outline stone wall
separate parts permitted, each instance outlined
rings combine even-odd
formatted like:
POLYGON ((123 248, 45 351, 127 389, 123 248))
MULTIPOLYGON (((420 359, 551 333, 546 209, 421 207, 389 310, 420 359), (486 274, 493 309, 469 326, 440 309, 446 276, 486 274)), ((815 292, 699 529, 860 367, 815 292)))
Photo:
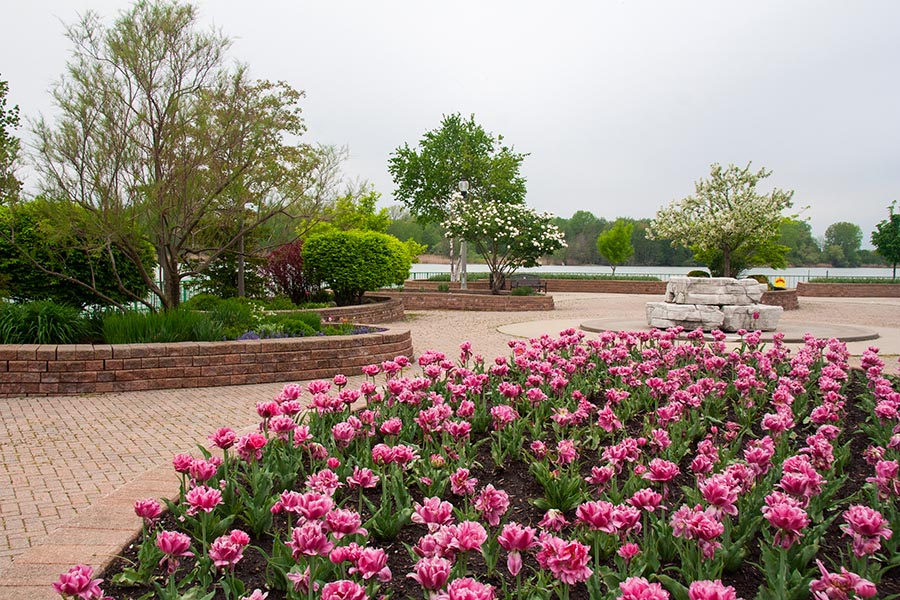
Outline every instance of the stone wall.
MULTIPOLYGON (((547 284, 547 293, 558 292, 577 292, 664 295, 666 288, 666 281, 612 280, 560 279, 541 279, 547 284)), ((415 291, 436 291, 441 284, 446 285, 452 290, 458 290, 460 284, 456 283, 416 280, 410 280, 405 282, 404 286, 406 290, 415 291)), ((487 280, 479 280, 467 283, 470 290, 489 290, 487 280)))
POLYGON ((342 322, 374 324, 389 323, 403 321, 405 316, 402 303, 398 299, 376 294, 371 295, 366 294, 365 298, 374 301, 366 304, 342 307, 334 307, 315 310, 322 315, 323 320, 329 320, 342 322))
POLYGON ((472 291, 462 293, 458 292, 380 291, 379 294, 386 294, 401 300, 405 310, 450 310, 473 311, 498 311, 502 312, 519 311, 549 311, 554 310, 553 298, 549 295, 515 296, 508 294, 494 295, 487 293, 472 291))
POLYGON ((797 290, 768 290, 763 293, 760 303, 771 306, 780 306, 785 310, 797 310, 800 308, 798 298, 797 290))
POLYGON ((798 282, 796 289, 798 296, 817 297, 900 297, 900 283, 896 284, 830 283, 816 283, 798 282))
POLYGON ((296 381, 331 377, 339 373, 350 375, 361 373, 361 367, 391 359, 398 355, 412 356, 413 348, 410 330, 388 329, 383 332, 349 336, 334 336, 238 341, 107 345, 0 345, 0 396, 45 395, 68 395, 88 393, 202 387, 296 381))

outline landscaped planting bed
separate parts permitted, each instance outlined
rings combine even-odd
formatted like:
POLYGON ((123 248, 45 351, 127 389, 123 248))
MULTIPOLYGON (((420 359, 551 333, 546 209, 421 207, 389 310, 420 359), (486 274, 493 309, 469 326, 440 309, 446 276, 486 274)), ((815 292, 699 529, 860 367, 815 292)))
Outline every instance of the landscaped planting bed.
MULTIPOLYGON (((900 554, 898 385, 873 349, 863 356, 863 371, 850 371, 843 343, 809 338, 801 349, 791 353, 778 339, 766 348, 756 333, 746 334, 741 350, 728 350, 721 337, 706 344, 698 331, 679 343, 676 331, 605 333, 591 340, 571 329, 557 337, 511 342, 510 356, 484 361, 464 345, 458 358, 426 351, 416 366, 401 358, 365 369, 371 377, 359 390, 347 390, 344 378, 286 387, 276 400, 259 404, 260 431, 240 436, 225 428, 210 436, 225 458, 179 455, 172 461, 183 485, 164 519, 154 501, 138 500, 135 512, 144 519, 144 534, 128 550, 129 563, 120 562, 104 574, 104 588, 115 597, 264 598, 321 598, 326 600, 392 597, 451 600, 500 598, 751 599, 887 597, 900 592, 900 554), (142 583, 143 587, 112 586, 110 581, 142 583)), ((57 584, 71 595, 92 586, 85 566, 57 584)))

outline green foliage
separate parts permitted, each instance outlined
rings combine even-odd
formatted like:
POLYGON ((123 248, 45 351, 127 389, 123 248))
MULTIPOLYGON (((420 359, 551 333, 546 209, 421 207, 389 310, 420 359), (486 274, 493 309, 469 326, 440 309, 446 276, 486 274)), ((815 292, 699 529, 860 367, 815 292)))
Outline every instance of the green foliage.
POLYGON ((152 246, 144 245, 140 247, 140 266, 134 262, 118 247, 102 239, 79 234, 78 230, 85 231, 81 225, 87 217, 86 211, 77 205, 38 198, 32 201, 15 205, 13 209, 5 206, 0 207, 0 289, 7 297, 20 301, 47 299, 78 307, 94 304, 105 305, 119 305, 146 297, 150 290, 141 272, 154 270, 155 262, 152 246), (77 284, 73 280, 91 283, 85 286, 77 284), (68 279, 52 275, 56 273, 68 279))
POLYGON ((200 293, 193 296, 181 304, 181 308, 186 310, 205 311, 211 310, 221 302, 221 298, 216 295, 208 293, 200 293))
POLYGON ((871 242, 875 246, 877 254, 883 257, 893 268, 892 278, 896 280, 897 272, 897 264, 900 263, 900 214, 895 214, 894 210, 896 205, 896 201, 889 206, 889 218, 878 223, 871 235, 871 242))
POLYGON ((480 203, 495 202, 520 204, 525 201, 525 178, 518 172, 526 155, 518 153, 503 143, 503 137, 488 133, 476 121, 473 114, 466 120, 459 113, 444 116, 439 128, 425 133, 415 149, 406 144, 396 149, 389 161, 389 170, 396 185, 395 197, 410 209, 412 213, 426 222, 438 222, 444 220, 449 214, 451 196, 457 191, 459 181, 464 179, 469 182, 469 198, 480 203))
POLYGON ((303 259, 309 276, 316 281, 327 284, 334 294, 335 300, 339 306, 361 302, 363 293, 390 285, 401 285, 409 273, 411 259, 404 244, 392 236, 376 232, 346 231, 314 236, 306 241, 303 248, 303 259))
POLYGON ((687 273, 688 278, 689 277, 704 277, 708 278, 711 276, 707 271, 701 270, 692 270, 687 273))
POLYGON ((15 175, 15 169, 17 164, 20 142, 11 132, 19 126, 19 110, 17 105, 7 109, 8 82, 0 79, 0 202, 5 203, 18 197, 18 193, 21 187, 21 183, 15 175))
POLYGON ((744 277, 746 278, 753 279, 762 284, 766 285, 768 290, 772 290, 773 286, 769 279, 766 275, 758 274, 751 274, 744 277))
POLYGON ((853 284, 897 284, 896 280, 892 278, 864 277, 814 277, 809 279, 809 283, 830 283, 853 284))
POLYGON ((337 231, 357 230, 374 231, 385 233, 391 223, 391 218, 386 208, 377 209, 376 204, 381 195, 369 185, 365 185, 357 192, 349 191, 335 201, 334 205, 326 209, 322 215, 317 217, 316 222, 311 222, 307 219, 302 220, 296 230, 306 237, 337 231))
POLYGON ((837 222, 830 225, 825 232, 825 254, 835 267, 859 267, 859 251, 863 235, 861 228, 856 224, 848 222, 837 222))
POLYGON ((750 171, 750 164, 743 168, 731 165, 725 168, 713 163, 709 179, 695 182, 695 193, 658 211, 649 231, 653 236, 669 238, 674 242, 692 247, 696 259, 707 264, 714 273, 729 277, 740 271, 732 263, 732 257, 745 261, 745 267, 776 262, 780 253, 782 261, 788 249, 772 242, 777 238, 779 226, 783 218, 782 211, 792 206, 792 191, 787 192, 777 189, 763 196, 756 191, 757 183, 772 174, 763 168, 756 172, 750 171))
POLYGON ((785 218, 779 226, 779 233, 778 242, 789 248, 786 258, 788 264, 792 266, 798 266, 813 265, 821 261, 821 249, 812 234, 811 228, 808 222, 790 218, 785 218))
POLYGON ((130 262, 136 261, 141 247, 151 243, 159 260, 163 284, 156 286, 153 270, 142 274, 165 310, 179 305, 182 279, 196 276, 226 251, 240 245, 255 230, 283 214, 316 213, 322 209, 314 189, 323 157, 316 149, 296 141, 306 130, 298 107, 303 94, 284 83, 250 80, 247 69, 226 55, 231 42, 216 29, 202 27, 198 8, 175 0, 137 1, 109 26, 97 13, 89 12, 66 30, 73 47, 65 73, 54 90, 54 122, 39 119, 35 125, 36 167, 45 188, 88 209, 90 234, 114 241, 130 262))
POLYGON ((529 286, 522 286, 514 288, 510 291, 510 296, 531 296, 536 294, 535 290, 529 286))
MULTIPOLYGON (((613 275, 609 274, 562 273, 548 273, 540 272, 540 279, 563 279, 586 280, 610 280, 633 281, 660 281, 659 277, 650 275, 626 274, 613 275)), ((474 272, 467 275, 468 281, 483 280, 489 280, 490 274, 488 273, 474 272)), ((450 273, 441 273, 432 275, 427 279, 430 281, 450 281, 450 273)), ((698 271, 704 276, 710 276, 704 271, 698 271)))
POLYGON ((196 341, 214 341, 224 339, 224 328, 221 323, 202 313, 181 309, 176 309, 159 313, 148 313, 131 311, 123 313, 112 313, 103 320, 103 332, 105 343, 114 344, 196 341))
POLYGON ((89 331, 88 323, 82 318, 78 309, 73 307, 44 300, 24 304, 0 303, 0 344, 72 344, 82 342, 89 331))
POLYGON ((632 223, 620 218, 614 223, 612 227, 599 235, 596 240, 597 251, 608 261, 614 274, 617 266, 627 261, 634 253, 634 248, 631 242, 634 227, 632 223))
MULTIPOLYGON (((238 266, 239 258, 236 252, 226 251, 208 265, 208 266, 190 286, 204 294, 210 294, 225 298, 238 297, 238 266)), ((260 297, 266 295, 266 278, 261 275, 261 268, 265 263, 265 259, 247 254, 244 259, 244 292, 246 297, 260 297)))
POLYGON ((402 240, 414 240, 426 248, 416 255, 427 251, 434 254, 449 255, 449 245, 439 224, 435 223, 425 223, 420 221, 401 205, 395 205, 388 208, 392 221, 385 232, 402 240))
POLYGON ((251 303, 238 298, 223 299, 209 310, 209 319, 219 325, 223 330, 224 337, 231 339, 237 338, 246 332, 254 329, 260 322, 259 310, 251 303))

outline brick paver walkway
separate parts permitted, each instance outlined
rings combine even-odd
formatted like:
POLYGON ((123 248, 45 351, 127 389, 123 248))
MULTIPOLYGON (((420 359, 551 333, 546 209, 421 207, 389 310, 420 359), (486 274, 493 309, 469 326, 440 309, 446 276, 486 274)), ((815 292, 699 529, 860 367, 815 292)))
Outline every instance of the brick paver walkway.
MULTIPOLYGON (((173 454, 194 451, 216 427, 251 428, 257 423, 254 407, 258 401, 271 399, 284 385, 280 384, 140 392, 74 397, 22 398, 0 399, 0 600, 28 598, 56 598, 48 584, 78 561, 98 567, 123 547, 140 526, 131 509, 136 498, 169 496, 177 492, 177 480, 170 466, 173 454)), ((648 297, 601 294, 554 294, 555 312, 488 313, 433 311, 412 314, 403 326, 411 329, 416 353, 435 348, 455 360, 460 342, 471 341, 475 352, 490 358, 508 353, 508 336, 497 331, 498 326, 534 320, 591 319, 641 315, 648 297)), ((880 299, 872 301, 843 302, 803 298, 800 304, 815 307, 816 311, 797 311, 784 318, 900 327, 899 300, 880 299)))

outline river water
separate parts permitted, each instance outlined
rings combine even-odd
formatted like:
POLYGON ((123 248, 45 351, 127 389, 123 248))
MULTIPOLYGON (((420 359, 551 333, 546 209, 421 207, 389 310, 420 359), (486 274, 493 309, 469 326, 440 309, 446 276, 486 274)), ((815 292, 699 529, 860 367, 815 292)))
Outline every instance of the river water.
MULTIPOLYGON (((891 278, 892 268, 859 268, 804 267, 783 269, 754 268, 747 273, 762 274, 771 277, 784 276, 788 288, 794 288, 798 282, 818 277, 868 277, 891 278)), ((633 266, 621 266, 616 269, 616 275, 632 274, 651 275, 666 280, 673 276, 684 275, 699 267, 633 266)), ((588 274, 612 274, 612 269, 607 266, 592 265, 572 266, 549 265, 532 268, 521 269, 517 272, 588 274)), ((413 264, 409 274, 412 279, 427 279, 431 274, 449 273, 449 264, 413 264)), ((483 264, 468 264, 467 272, 488 272, 488 267, 483 264)))

